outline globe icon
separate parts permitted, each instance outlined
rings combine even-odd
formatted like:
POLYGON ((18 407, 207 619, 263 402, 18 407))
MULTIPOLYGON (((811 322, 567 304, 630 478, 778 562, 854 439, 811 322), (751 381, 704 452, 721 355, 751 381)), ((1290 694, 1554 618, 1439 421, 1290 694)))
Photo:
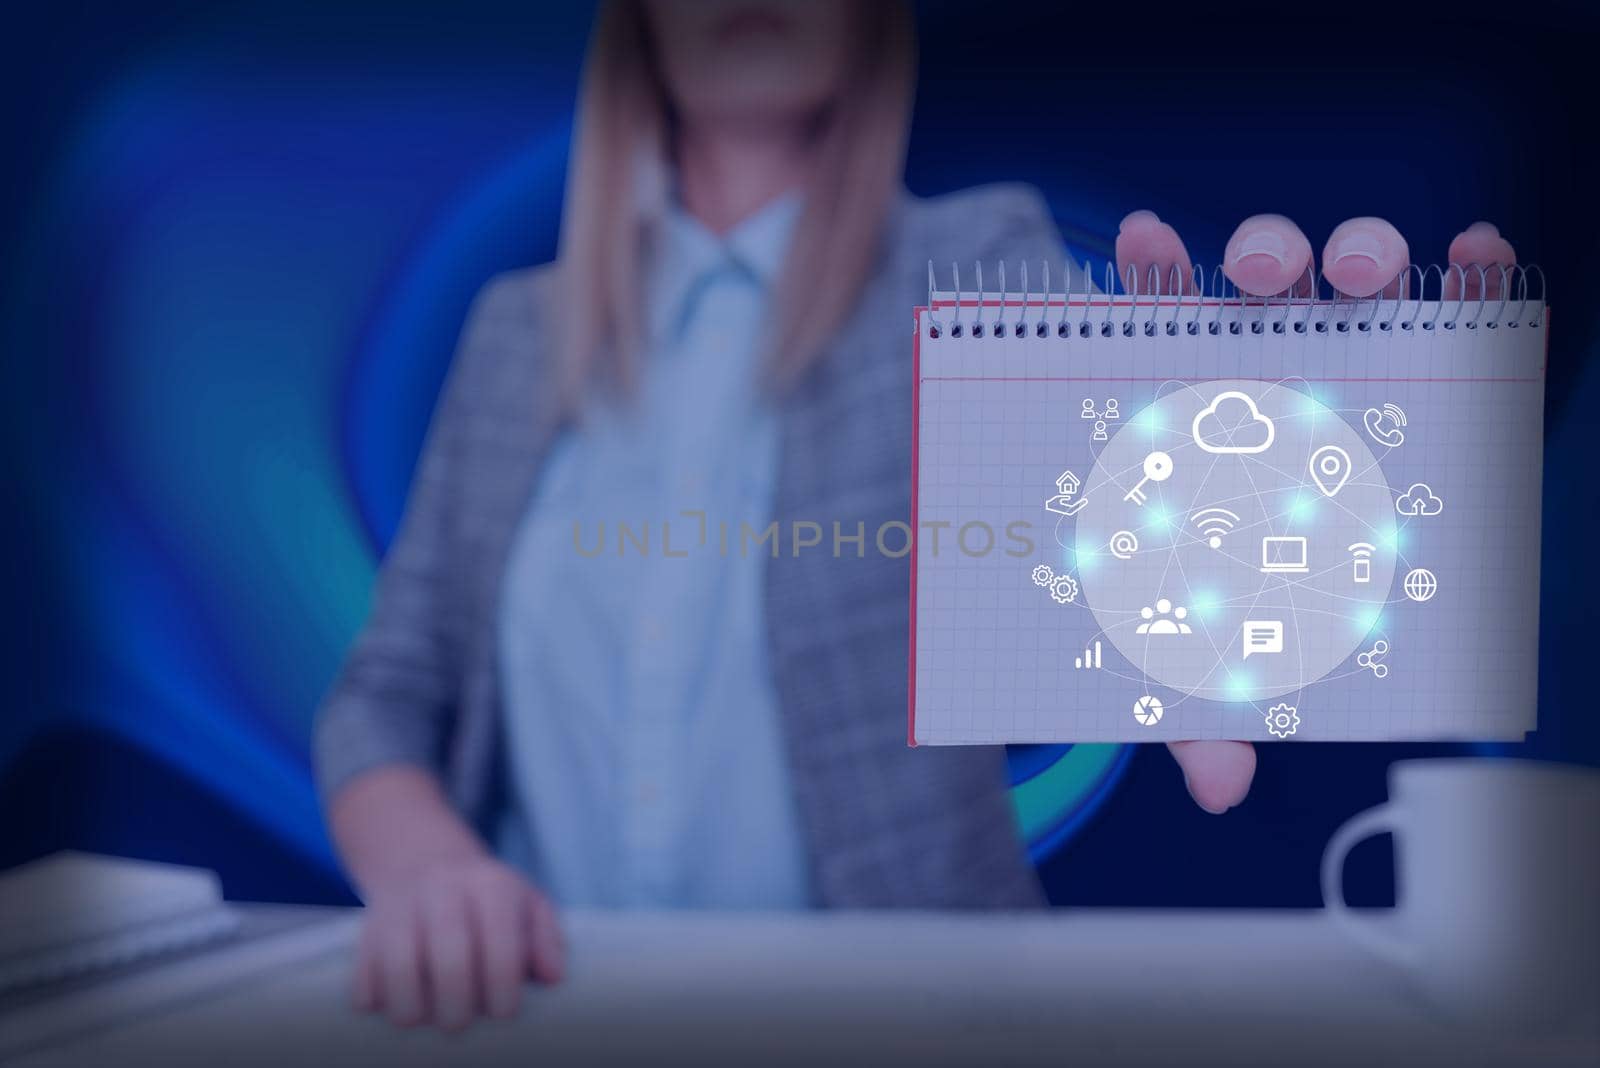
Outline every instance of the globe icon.
POLYGON ((1407 597, 1416 602, 1425 602, 1432 598, 1437 591, 1437 581, 1435 575, 1427 569, 1418 568, 1408 572, 1403 581, 1403 588, 1407 597))

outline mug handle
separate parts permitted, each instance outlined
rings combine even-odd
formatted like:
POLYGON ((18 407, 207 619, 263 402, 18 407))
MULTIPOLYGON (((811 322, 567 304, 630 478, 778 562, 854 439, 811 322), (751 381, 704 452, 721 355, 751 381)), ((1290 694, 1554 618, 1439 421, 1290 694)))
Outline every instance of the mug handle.
POLYGON ((1415 962, 1415 955, 1411 946, 1369 924, 1350 910, 1343 897, 1342 880, 1345 861, 1350 850, 1361 841, 1380 833, 1395 831, 1390 803, 1386 803, 1357 814, 1340 827, 1330 839, 1323 856, 1321 874, 1322 891, 1325 908, 1333 922, 1364 948, 1379 958, 1402 968, 1411 967, 1415 962))

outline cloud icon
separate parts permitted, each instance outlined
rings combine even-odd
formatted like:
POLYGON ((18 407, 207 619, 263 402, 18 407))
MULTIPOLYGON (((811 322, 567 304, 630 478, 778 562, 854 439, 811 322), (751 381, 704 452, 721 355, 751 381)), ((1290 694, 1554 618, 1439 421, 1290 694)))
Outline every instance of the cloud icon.
POLYGON ((1407 492, 1396 500, 1395 507, 1399 514, 1409 516, 1434 516, 1441 513, 1444 505, 1442 499, 1436 495, 1428 484, 1419 482, 1412 484, 1407 492))
POLYGON ((1240 391, 1226 391, 1219 394, 1195 416, 1191 429, 1195 444, 1205 452, 1216 454, 1256 454, 1268 450, 1275 438, 1275 426, 1271 419, 1260 412, 1253 398, 1240 391))

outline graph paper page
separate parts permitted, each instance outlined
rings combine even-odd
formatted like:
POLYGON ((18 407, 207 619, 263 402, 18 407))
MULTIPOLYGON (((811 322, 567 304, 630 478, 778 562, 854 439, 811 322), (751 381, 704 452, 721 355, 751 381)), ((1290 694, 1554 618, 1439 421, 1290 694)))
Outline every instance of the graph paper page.
POLYGON ((1416 302, 1264 308, 1212 303, 1160 311, 1121 303, 1068 310, 1071 337, 1057 336, 1061 306, 1031 308, 1023 338, 1010 325, 973 336, 974 305, 961 309, 968 327, 955 337, 951 302, 918 311, 911 738, 915 744, 1139 741, 1217 738, 1260 740, 1521 739, 1535 724, 1544 346, 1543 307, 1529 303, 1515 325, 1467 326, 1479 306, 1416 302))

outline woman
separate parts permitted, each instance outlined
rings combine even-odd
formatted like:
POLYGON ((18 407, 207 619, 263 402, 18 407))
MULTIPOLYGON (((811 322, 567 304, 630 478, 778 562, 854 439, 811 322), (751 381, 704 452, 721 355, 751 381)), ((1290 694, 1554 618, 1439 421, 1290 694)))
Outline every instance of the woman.
MULTIPOLYGON (((900 186, 913 82, 913 37, 904 4, 612 2, 602 11, 586 71, 557 265, 494 280, 475 304, 425 450, 402 530, 383 568, 372 614, 320 716, 317 757, 334 837, 370 909, 359 952, 356 1001, 402 1022, 461 1027, 475 1015, 514 1013, 523 979, 557 980, 563 963, 555 906, 785 908, 820 906, 1017 907, 1043 900, 1013 827, 1000 750, 905 748, 906 563, 871 552, 778 553, 778 541, 723 547, 718 530, 875 529, 909 514, 908 311, 926 291, 925 262, 1059 259, 1058 239, 1038 196, 1023 188, 990 188, 919 201, 900 186)), ((1262 215, 1243 222, 1227 247, 1225 272, 1245 292, 1274 295, 1297 283, 1314 260, 1308 239, 1286 218, 1262 215)), ((1405 240, 1383 220, 1360 217, 1337 227, 1322 254, 1324 275, 1345 294, 1370 296, 1409 263, 1405 240)), ((1222 741, 1172 746, 1194 800, 1216 813, 1242 800, 1255 768, 1250 746, 1222 741)), ((1181 238, 1150 212, 1134 212, 1116 240, 1121 268, 1181 277, 1190 264, 1181 238)), ((1487 224, 1476 224, 1450 248, 1452 262, 1512 263, 1512 251, 1487 224)))

